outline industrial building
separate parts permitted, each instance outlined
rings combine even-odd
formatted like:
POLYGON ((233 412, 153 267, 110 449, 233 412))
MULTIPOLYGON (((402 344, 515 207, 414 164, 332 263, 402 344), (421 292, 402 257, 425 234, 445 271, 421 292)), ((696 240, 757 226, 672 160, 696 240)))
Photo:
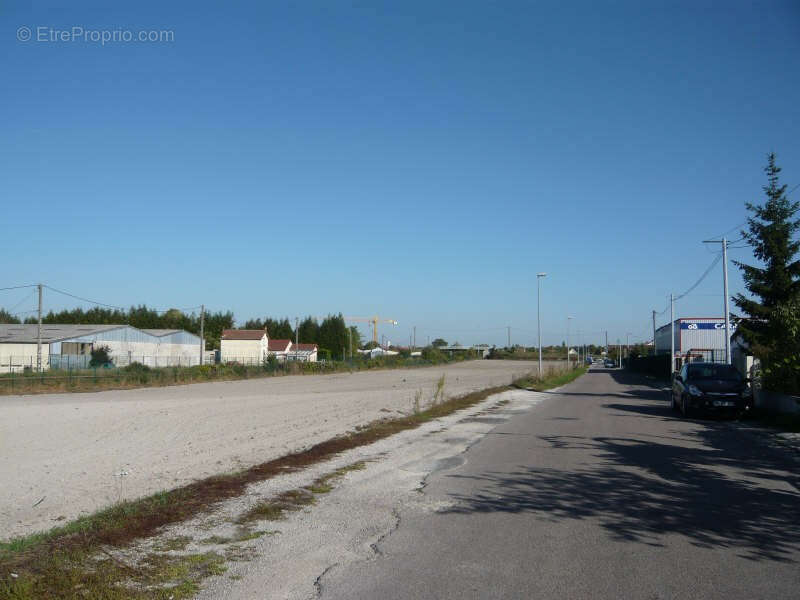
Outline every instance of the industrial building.
MULTIPOLYGON (((725 319, 721 317, 713 317, 711 318, 682 318, 674 320, 674 356, 682 361, 689 360, 701 360, 715 362, 723 362, 725 358, 725 345, 727 333, 725 326, 725 319)), ((655 354, 669 354, 671 350, 670 334, 672 325, 668 324, 657 329, 655 333, 655 354)))
MULTIPOLYGON (((126 366, 134 361, 153 367, 198 365, 200 360, 200 337, 183 330, 171 329, 138 329, 129 325, 53 324, 42 324, 41 329, 41 369, 55 368, 74 369, 88 367, 92 350, 102 346, 108 347, 110 356, 115 366, 126 366)), ((0 324, 0 372, 18 372, 26 368, 37 369, 39 332, 37 324, 0 324)))

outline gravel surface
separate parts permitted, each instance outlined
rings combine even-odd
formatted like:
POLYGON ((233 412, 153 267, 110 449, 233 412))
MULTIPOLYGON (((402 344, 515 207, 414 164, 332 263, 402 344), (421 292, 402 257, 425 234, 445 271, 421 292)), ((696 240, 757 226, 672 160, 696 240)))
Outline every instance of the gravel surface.
POLYGON ((256 464, 309 446, 379 418, 410 412, 415 392, 423 391, 423 404, 430 401, 438 378, 445 373, 447 397, 510 382, 512 378, 536 368, 532 361, 474 361, 437 367, 313 376, 280 377, 157 388, 74 394, 11 396, 0 398, 0 482, 0 538, 4 539, 46 529, 124 499, 131 499, 185 484, 200 478, 256 464))

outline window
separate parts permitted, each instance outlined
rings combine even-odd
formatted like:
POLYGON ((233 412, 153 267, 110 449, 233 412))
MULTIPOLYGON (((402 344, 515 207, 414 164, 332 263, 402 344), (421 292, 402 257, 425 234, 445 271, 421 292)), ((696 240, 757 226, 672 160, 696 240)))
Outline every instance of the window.
POLYGON ((703 365, 695 365, 689 366, 689 377, 694 380, 701 379, 732 380, 741 381, 741 376, 733 366, 724 364, 715 365, 711 364, 705 364, 703 365))

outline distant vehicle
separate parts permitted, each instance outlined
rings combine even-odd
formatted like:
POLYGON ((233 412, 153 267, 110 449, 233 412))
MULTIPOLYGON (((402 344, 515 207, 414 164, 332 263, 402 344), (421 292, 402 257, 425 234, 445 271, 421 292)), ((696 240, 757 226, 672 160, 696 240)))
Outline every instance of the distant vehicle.
POLYGON ((606 359, 604 362, 604 366, 607 368, 615 368, 616 364, 614 360, 610 359, 606 359))
POLYGON ((752 391, 746 379, 731 365, 715 363, 696 362, 684 364, 678 373, 674 374, 671 395, 671 406, 673 410, 678 410, 687 418, 696 413, 734 416, 748 412, 752 406, 752 391))

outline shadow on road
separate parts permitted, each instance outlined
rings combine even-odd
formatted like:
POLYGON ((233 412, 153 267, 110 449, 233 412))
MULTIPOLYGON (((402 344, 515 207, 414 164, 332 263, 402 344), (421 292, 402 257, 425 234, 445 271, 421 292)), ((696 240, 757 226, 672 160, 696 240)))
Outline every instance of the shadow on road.
MULTIPOLYGON (((696 422, 690 431, 666 431, 664 435, 645 435, 640 439, 629 437, 539 436, 555 449, 583 450, 597 459, 595 464, 576 470, 565 471, 547 468, 520 467, 513 471, 489 473, 479 476, 453 475, 449 477, 482 480, 481 491, 470 495, 453 495, 456 504, 449 513, 529 512, 545 520, 594 518, 616 538, 660 546, 662 534, 677 533, 685 535, 697 546, 711 548, 735 548, 747 559, 794 562, 800 549, 800 465, 799 457, 764 446, 723 423, 696 422)), ((630 417, 674 419, 666 402, 652 402, 644 389, 629 402, 608 404, 603 407, 630 417)))

